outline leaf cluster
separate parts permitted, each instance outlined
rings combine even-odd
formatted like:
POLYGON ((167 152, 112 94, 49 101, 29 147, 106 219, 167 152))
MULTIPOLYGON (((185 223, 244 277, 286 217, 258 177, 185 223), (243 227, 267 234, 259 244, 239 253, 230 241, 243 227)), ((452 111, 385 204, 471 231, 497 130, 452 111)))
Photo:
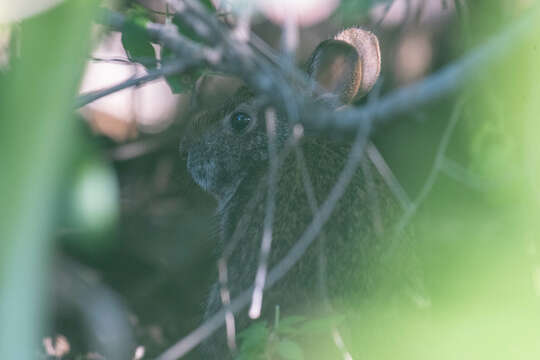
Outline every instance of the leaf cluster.
MULTIPOLYGON (((121 37, 121 41, 130 61, 141 64, 147 68, 150 66, 159 66, 165 63, 174 61, 175 57, 174 53, 165 47, 161 47, 161 52, 159 57, 145 28, 148 23, 151 22, 151 11, 144 7, 138 4, 133 4, 126 12, 128 20, 123 29, 121 37)), ((203 67, 199 67, 185 73, 166 76, 166 80, 172 92, 176 94, 189 91, 195 83, 206 71, 203 67)), ((191 28, 182 23, 179 19, 172 14, 166 13, 166 20, 177 27, 180 34, 194 41, 198 42, 202 41, 191 28)), ((200 0, 203 5, 212 13, 216 12, 215 8, 209 0, 200 0)))
POLYGON ((300 316, 289 316, 279 320, 279 314, 277 314, 275 323, 271 326, 265 321, 258 321, 239 333, 238 338, 240 342, 239 350, 235 360, 247 360, 251 359, 264 360, 302 360, 306 359, 305 352, 305 340, 319 334, 329 333, 344 320, 344 316, 340 315, 334 315, 311 318, 300 316))

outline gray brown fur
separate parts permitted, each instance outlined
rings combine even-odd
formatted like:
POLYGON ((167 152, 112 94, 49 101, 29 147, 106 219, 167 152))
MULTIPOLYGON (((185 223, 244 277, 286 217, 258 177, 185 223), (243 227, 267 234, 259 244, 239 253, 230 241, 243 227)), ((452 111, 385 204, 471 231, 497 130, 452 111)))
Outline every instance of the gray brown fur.
MULTIPOLYGON (((264 108, 258 108, 256 97, 243 88, 228 104, 214 112, 208 112, 196 121, 204 130, 188 139, 188 168, 196 182, 217 198, 219 207, 221 247, 227 246, 238 223, 245 213, 251 200, 268 174, 268 141, 264 117, 264 108), (229 116, 238 109, 248 112, 257 120, 255 126, 246 133, 239 135, 227 130, 229 116)), ((400 251, 399 261, 381 261, 388 249, 388 242, 375 231, 376 215, 364 173, 359 169, 323 230, 325 238, 323 253, 327 261, 326 289, 333 304, 355 303, 382 294, 382 283, 402 284, 408 282, 415 270, 413 260, 414 256, 409 246, 400 251)), ((273 231, 273 243, 269 262, 270 268, 282 259, 307 227, 313 216, 296 159, 292 151, 279 170, 273 231)), ((262 317, 270 317, 278 303, 283 313, 296 313, 321 306, 318 272, 320 250, 319 246, 311 246, 297 265, 273 288, 265 292, 262 317)), ((265 213, 266 191, 264 195, 260 193, 253 209, 248 215, 245 229, 228 262, 229 286, 232 298, 253 284, 258 265, 265 213)), ((350 145, 323 137, 303 137, 301 145, 318 204, 322 203, 339 176, 348 156, 350 145)), ((391 229, 400 210, 377 171, 372 167, 373 185, 370 191, 375 191, 384 230, 391 229)), ((367 52, 346 58, 361 63, 348 65, 347 69, 356 69, 354 73, 342 75, 358 79, 353 95, 334 94, 341 99, 352 100, 358 91, 366 91, 375 83, 372 78, 363 79, 361 71, 366 56, 374 52, 367 52)), ((224 330, 205 344, 205 358, 228 359, 224 330)), ((289 120, 278 112, 276 146, 280 151, 291 132, 289 120)), ((335 37, 342 41, 352 43, 365 40, 373 42, 374 35, 359 34, 360 29, 349 29, 335 37), (352 33, 355 41, 347 40, 352 33)), ((219 284, 215 283, 208 298, 207 317, 220 309, 219 284)), ((308 74, 321 73, 314 61, 318 51, 325 51, 319 46, 308 65, 308 74)), ((352 91, 347 79, 339 79, 336 92, 352 91)), ((246 314, 237 317, 237 331, 249 324, 246 314)))

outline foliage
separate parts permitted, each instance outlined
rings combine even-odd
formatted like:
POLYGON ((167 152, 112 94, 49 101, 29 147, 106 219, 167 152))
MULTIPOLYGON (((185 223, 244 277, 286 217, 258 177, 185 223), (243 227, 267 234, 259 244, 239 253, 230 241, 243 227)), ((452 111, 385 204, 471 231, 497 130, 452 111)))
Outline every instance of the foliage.
MULTIPOLYGON (((79 116, 74 115, 73 102, 91 46, 91 22, 97 7, 96 1, 72 0, 9 27, 12 32, 8 63, 0 73, 0 271, 0 359, 34 359, 44 328, 52 323, 46 309, 47 293, 65 284, 51 275, 53 253, 68 256, 91 269, 80 283, 108 284, 111 295, 125 303, 138 341, 147 347, 150 359, 196 327, 202 316, 201 304, 214 268, 211 213, 214 201, 195 187, 185 172, 185 159, 177 157, 183 117, 163 134, 141 136, 132 145, 155 140, 156 149, 125 162, 111 160, 118 144, 92 134, 79 116)), ((540 32, 536 28, 512 54, 484 68, 489 78, 480 83, 468 82, 463 92, 453 94, 425 109, 415 109, 377 132, 373 140, 412 200, 420 193, 431 170, 436 169, 436 179, 429 187, 425 201, 414 203, 415 216, 411 219, 419 245, 429 299, 413 298, 414 307, 401 306, 397 317, 387 317, 387 302, 371 307, 352 303, 355 311, 345 316, 277 316, 273 324, 261 319, 239 333, 236 360, 261 359, 291 360, 329 358, 328 351, 337 351, 331 337, 333 327, 349 329, 342 335, 354 358, 393 359, 489 359, 506 358, 537 359, 540 353, 537 339, 540 285, 539 265, 540 161, 538 148, 540 81, 538 70, 540 32), (439 168, 432 163, 455 101, 455 96, 466 98, 464 110, 439 168)), ((433 34, 431 50, 438 56, 433 68, 452 63, 457 56, 445 47, 448 42, 475 40, 460 49, 481 44, 501 25, 497 19, 513 20, 500 1, 470 2, 470 17, 444 26, 459 25, 465 36, 453 38, 453 34, 433 34)), ((176 57, 165 47, 160 54, 145 29, 153 14, 140 5, 132 5, 124 12, 128 20, 120 38, 130 60, 153 71, 176 57)), ((335 15, 346 24, 358 24, 373 5, 390 4, 388 0, 343 0, 335 15)), ((200 76, 209 72, 204 66, 199 66, 166 78, 173 93, 187 93, 200 76)), ((394 56, 408 29, 400 29, 398 34, 385 34, 382 50, 394 56)), ((193 29, 168 14, 168 21, 190 40, 202 42, 193 29)), ((383 93, 393 90, 393 57, 385 61, 383 93)), ((112 322, 119 314, 86 304, 88 313, 112 322)), ((75 331, 86 336, 95 328, 79 325, 75 331)), ((200 0, 214 13, 209 0, 200 0)), ((85 301, 95 300, 92 291, 85 301)))
POLYGON ((35 345, 42 326, 43 293, 49 280, 46 276, 50 263, 53 230, 56 219, 55 209, 58 204, 59 185, 65 168, 72 143, 74 131, 74 123, 71 114, 71 106, 89 47, 91 21, 96 7, 95 1, 74 0, 24 21, 20 24, 19 52, 11 52, 11 68, 2 79, 0 86, 0 162, 4 170, 0 182, 0 196, 4 205, 0 218, 0 319, 0 359, 32 359, 35 345))
MULTIPOLYGON (((158 63, 157 59, 157 55, 145 29, 146 24, 150 21, 150 12, 145 8, 139 4, 135 4, 125 12, 128 16, 128 21, 123 30, 122 35, 122 44, 130 60, 146 65, 158 63)), ((190 90, 198 79, 205 74, 205 70, 202 66, 178 75, 168 75, 165 78, 172 92, 176 94, 186 92, 190 90)), ((180 33, 188 38, 197 42, 202 41, 195 31, 181 22, 171 14, 167 16, 167 20, 172 22, 180 33)), ((166 63, 175 59, 174 54, 166 47, 161 47, 161 64, 166 63)), ((215 12, 215 8, 209 0, 201 0, 201 3, 210 11, 215 12)))
POLYGON ((239 351, 235 358, 237 360, 259 359, 294 360, 301 360, 305 359, 304 350, 306 340, 313 340, 317 335, 324 334, 331 337, 332 331, 344 321, 346 317, 339 315, 321 316, 317 315, 313 317, 295 316, 289 316, 279 319, 279 306, 276 310, 275 323, 270 327, 266 321, 257 321, 241 332, 237 336, 240 341, 239 351))
POLYGON ((148 11, 143 7, 139 5, 135 5, 133 8, 127 11, 128 18, 129 20, 125 26, 121 39, 122 40, 122 44, 131 61, 144 61, 153 60, 155 63, 156 53, 145 30, 145 26, 150 20, 148 11))

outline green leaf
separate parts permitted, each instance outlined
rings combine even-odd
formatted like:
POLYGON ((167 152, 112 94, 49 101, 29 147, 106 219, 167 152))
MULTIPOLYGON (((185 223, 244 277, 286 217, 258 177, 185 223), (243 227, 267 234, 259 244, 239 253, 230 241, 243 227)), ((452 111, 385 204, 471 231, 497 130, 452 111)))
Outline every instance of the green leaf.
POLYGON ((145 27, 147 23, 151 21, 149 11, 144 7, 138 4, 134 4, 131 8, 126 11, 126 14, 129 19, 136 25, 144 28, 145 27))
POLYGON ((265 321, 261 322, 257 322, 253 324, 246 329, 239 333, 237 337, 242 340, 240 348, 240 352, 243 353, 247 352, 254 353, 262 353, 266 345, 268 337, 270 333, 267 327, 267 323, 265 321))
POLYGON ((288 340, 281 340, 276 346, 276 351, 280 357, 286 360, 304 360, 304 354, 302 349, 299 345, 292 341, 288 340))
POLYGON ((142 63, 144 65, 155 61, 156 55, 153 47, 145 29, 146 24, 151 21, 149 11, 142 6, 136 4, 126 12, 128 19, 122 33, 121 40, 124 48, 130 60, 136 62, 142 63))
POLYGON ((56 228, 58 217, 59 198, 64 190, 64 176, 71 152, 79 145, 74 139, 76 122, 73 116, 73 98, 77 92, 87 58, 90 51, 92 20, 96 15, 97 1, 73 0, 64 2, 17 23, 16 30, 12 34, 13 43, 17 40, 17 52, 9 54, 10 62, 0 84, 0 162, 3 171, 0 180, 0 197, 3 207, 0 217, 0 321, 0 359, 33 359, 37 357, 37 345, 43 337, 48 310, 44 294, 52 289, 53 254, 57 245, 56 228))
POLYGON ((154 60, 156 56, 155 51, 146 33, 143 28, 133 23, 128 23, 125 27, 121 37, 122 44, 130 60, 135 61, 143 59, 146 60, 154 60))
POLYGON ((209 11, 214 12, 216 11, 216 9, 213 3, 209 0, 200 0, 201 4, 205 6, 209 11))
MULTIPOLYGON (((171 89, 172 92, 176 94, 186 92, 191 90, 198 79, 205 73, 206 69, 201 67, 179 75, 170 75, 165 77, 166 81, 171 89)), ((172 16, 172 22, 177 28, 179 33, 188 38, 196 42, 202 42, 202 40, 192 29, 181 22, 178 17, 172 16)), ((162 62, 166 63, 168 59, 174 59, 174 55, 168 48, 164 47, 162 49, 161 56, 162 62)), ((200 0, 201 4, 207 8, 211 13, 215 13, 216 9, 210 0, 200 0)))

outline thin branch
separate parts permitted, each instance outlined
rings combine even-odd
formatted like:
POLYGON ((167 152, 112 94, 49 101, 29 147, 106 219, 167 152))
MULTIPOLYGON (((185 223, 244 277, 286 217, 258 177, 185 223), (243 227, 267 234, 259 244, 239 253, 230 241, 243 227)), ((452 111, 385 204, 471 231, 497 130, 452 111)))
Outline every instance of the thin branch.
MULTIPOLYGON (((262 199, 264 187, 268 184, 265 177, 258 184, 253 196, 249 201, 242 216, 238 222, 233 233, 226 246, 218 262, 218 267, 220 287, 220 296, 225 314, 226 331, 229 348, 234 351, 236 346, 235 335, 235 325, 234 314, 231 308, 230 297, 230 292, 228 284, 228 260, 237 246, 242 234, 244 234, 251 219, 256 206, 262 199)), ((279 169, 292 148, 295 147, 301 136, 297 130, 288 140, 276 159, 276 169, 279 169)))
POLYGON ((225 311, 225 318, 227 341, 228 346, 230 350, 234 353, 236 349, 236 330, 234 314, 231 310, 230 305, 230 293, 228 285, 228 269, 226 260, 222 257, 218 262, 218 268, 220 288, 220 296, 223 307, 225 311))
MULTIPOLYGON (((175 25, 169 24, 162 24, 147 22, 144 29, 151 40, 168 48, 180 58, 197 58, 202 63, 205 59, 205 54, 208 58, 208 48, 201 44, 195 42, 179 34, 178 30, 175 25)), ((96 19, 96 22, 121 32, 130 21, 122 14, 105 8, 101 8, 96 19)))
POLYGON ((133 65, 133 62, 130 60, 126 58, 119 58, 121 57, 113 58, 106 58, 92 57, 91 56, 90 61, 104 63, 113 63, 125 65, 133 65))
MULTIPOLYGON (((303 185, 309 205, 313 215, 315 216, 319 208, 311 178, 305 159, 304 153, 301 147, 297 146, 295 149, 295 153, 297 165, 302 177, 303 185)), ((328 296, 326 284, 327 274, 326 268, 327 263, 324 251, 326 239, 324 232, 320 232, 318 246, 319 244, 319 269, 318 276, 319 290, 322 298, 325 304, 328 303, 328 296)))
POLYGON ((191 64, 189 63, 178 60, 173 63, 167 64, 157 69, 150 70, 146 75, 139 77, 133 77, 126 80, 125 81, 106 89, 93 91, 81 95, 76 99, 75 106, 77 108, 81 107, 101 98, 106 96, 131 87, 140 85, 159 79, 160 77, 178 73, 187 68, 191 64))
POLYGON ((411 200, 406 192, 376 147, 371 141, 367 147, 367 155, 376 168, 379 173, 382 177, 389 188, 398 201, 401 207, 405 210, 409 208, 411 204, 411 200))
POLYGON ((253 319, 257 319, 260 315, 263 297, 263 290, 265 285, 269 258, 270 254, 273 235, 273 226, 275 207, 276 203, 278 174, 278 167, 276 149, 276 137, 277 117, 275 109, 269 108, 265 112, 266 130, 268 139, 269 167, 268 184, 263 231, 258 269, 257 269, 251 306, 249 312, 249 316, 253 319))
POLYGON ((477 191, 484 192, 490 189, 491 185, 488 179, 485 179, 471 172, 455 161, 445 157, 441 166, 441 172, 442 172, 449 177, 477 191))
POLYGON ((390 10, 394 3, 394 0, 389 0, 385 6, 385 7, 383 10, 383 12, 380 19, 377 21, 376 26, 377 28, 381 27, 381 26, 388 14, 390 10))
POLYGON ((407 210, 398 223, 395 230, 395 235, 397 236, 402 233, 402 232, 408 224, 433 187, 439 173, 444 162, 446 151, 455 128, 459 119, 461 118, 465 100, 460 100, 456 105, 450 117, 449 121, 439 145, 432 168, 419 194, 416 199, 407 210))
MULTIPOLYGON (((264 188, 267 184, 267 179, 263 177, 259 182, 255 191, 254 192, 255 195, 250 199, 242 216, 238 222, 233 233, 226 246, 222 254, 222 258, 227 262, 229 258, 238 244, 238 242, 241 238, 240 236, 244 233, 248 224, 251 219, 256 206, 261 200, 264 193, 264 188)), ((292 149, 296 146, 298 141, 301 139, 302 135, 300 131, 294 131, 292 136, 289 137, 283 148, 280 152, 277 161, 277 167, 280 168, 292 149)), ((301 128, 301 125, 297 125, 296 128, 301 128)))
POLYGON ((371 210, 373 221, 373 226, 377 237, 380 237, 384 231, 382 218, 381 214, 380 203, 379 195, 375 183, 371 169, 370 159, 364 158, 361 163, 362 170, 366 183, 366 187, 368 199, 369 204, 368 205, 370 212, 371 210))
MULTIPOLYGON (((366 147, 367 156, 385 182, 404 210, 408 208, 411 202, 407 194, 379 151, 373 142, 371 140, 366 147)), ((380 96, 382 85, 384 79, 380 78, 368 96, 368 104, 373 104, 377 102, 380 96)), ((369 167, 365 170, 370 173, 365 175, 369 179, 371 176, 369 167)), ((369 180, 368 185, 369 187, 369 180)))

